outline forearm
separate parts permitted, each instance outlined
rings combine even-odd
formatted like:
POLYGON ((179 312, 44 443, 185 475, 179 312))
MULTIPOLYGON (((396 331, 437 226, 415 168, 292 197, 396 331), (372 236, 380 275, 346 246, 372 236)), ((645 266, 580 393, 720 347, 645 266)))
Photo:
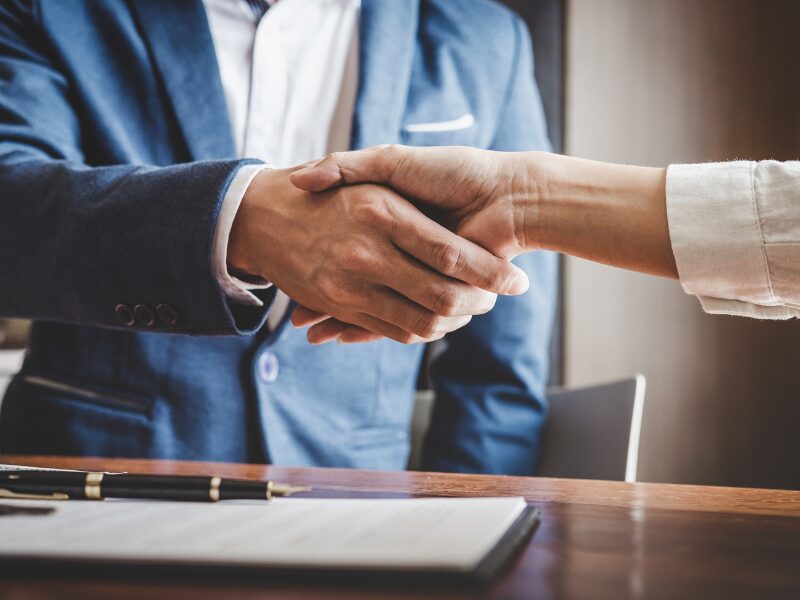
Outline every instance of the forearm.
POLYGON ((0 281, 8 282, 0 297, 0 314, 40 320, 66 321, 95 326, 200 334, 231 334, 254 329, 263 318, 265 309, 243 309, 244 317, 235 316, 221 293, 210 264, 211 244, 218 208, 231 178, 243 161, 217 161, 156 168, 126 165, 92 168, 78 163, 37 159, 15 162, 7 155, 0 158, 0 208, 5 219, 0 220, 0 257, 0 281), (155 314, 161 304, 170 306, 177 314, 174 319, 127 319, 133 308, 140 305, 155 314))
POLYGON ((619 165, 544 153, 515 154, 510 160, 514 161, 513 191, 515 198, 518 238, 525 249, 547 249, 619 267, 677 279, 677 271, 670 241, 667 217, 665 187, 666 169, 619 165))

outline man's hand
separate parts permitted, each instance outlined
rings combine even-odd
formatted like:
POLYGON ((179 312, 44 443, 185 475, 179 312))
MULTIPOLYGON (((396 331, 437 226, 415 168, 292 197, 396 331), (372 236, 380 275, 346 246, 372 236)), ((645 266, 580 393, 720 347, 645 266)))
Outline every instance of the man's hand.
MULTIPOLYGON (((380 335, 405 343, 432 340, 466 324, 472 316, 491 310, 497 293, 518 294, 527 290, 527 276, 516 267, 434 222, 402 197, 388 189, 372 185, 349 186, 316 195, 303 191, 290 184, 290 170, 263 170, 250 185, 233 224, 228 251, 228 264, 233 271, 265 278, 315 314, 330 315, 340 321, 359 325, 364 335, 380 335)), ((309 341, 320 341, 313 332, 309 332, 309 341)))
MULTIPOLYGON (((369 182, 382 184, 413 200, 430 216, 460 236, 487 249, 497 256, 508 259, 536 246, 530 231, 531 216, 535 211, 536 193, 519 194, 519 190, 536 190, 539 179, 531 169, 531 161, 523 162, 518 155, 458 147, 414 148, 392 145, 362 151, 332 154, 314 165, 298 170, 291 175, 292 183, 305 190, 318 192, 342 185, 369 182)), ((320 312, 301 307, 294 312, 292 321, 297 327, 313 325, 308 335, 322 341, 337 339, 346 342, 372 341, 376 336, 337 321, 320 312)))

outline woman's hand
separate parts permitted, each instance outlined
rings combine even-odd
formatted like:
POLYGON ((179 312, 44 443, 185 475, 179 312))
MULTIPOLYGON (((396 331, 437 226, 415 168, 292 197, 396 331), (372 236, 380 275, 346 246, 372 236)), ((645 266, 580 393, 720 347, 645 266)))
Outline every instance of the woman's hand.
MULTIPOLYGON (((339 186, 370 182, 387 186, 413 202, 426 214, 460 236, 485 248, 498 257, 509 260, 522 252, 536 247, 535 235, 524 228, 536 220, 532 217, 541 188, 535 184, 540 179, 532 173, 530 156, 523 162, 520 155, 458 147, 414 148, 392 145, 361 151, 332 154, 315 164, 291 174, 291 182, 302 190, 320 192, 339 186)), ((350 326, 326 315, 300 306, 292 315, 292 322, 296 327, 312 326, 308 334, 309 341, 320 343, 336 339, 344 342, 357 342, 381 339, 361 328, 350 326)))

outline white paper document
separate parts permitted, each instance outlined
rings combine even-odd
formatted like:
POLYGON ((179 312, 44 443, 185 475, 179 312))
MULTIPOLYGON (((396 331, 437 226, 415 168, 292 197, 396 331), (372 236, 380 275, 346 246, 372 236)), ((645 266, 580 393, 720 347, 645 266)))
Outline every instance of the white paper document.
POLYGON ((70 471, 72 470, 58 469, 49 468, 41 467, 34 467, 17 465, 9 464, 0 464, 0 471, 32 470, 41 471, 70 471))
POLYGON ((523 498, 417 499, 311 499, 291 498, 259 503, 224 502, 216 504, 131 501, 101 501, 27 502, 26 506, 54 506, 57 512, 44 516, 0 516, 0 558, 48 558, 174 564, 395 570, 427 570, 467 572, 475 568, 491 551, 527 508, 523 498))

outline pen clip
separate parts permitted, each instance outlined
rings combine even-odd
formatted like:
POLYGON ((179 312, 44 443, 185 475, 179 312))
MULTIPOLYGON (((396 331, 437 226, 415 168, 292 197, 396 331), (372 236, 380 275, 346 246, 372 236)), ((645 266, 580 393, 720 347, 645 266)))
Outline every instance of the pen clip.
POLYGON ((6 499, 25 500, 69 500, 69 496, 65 493, 59 492, 55 492, 51 494, 40 494, 18 493, 4 488, 0 488, 0 498, 6 499))

